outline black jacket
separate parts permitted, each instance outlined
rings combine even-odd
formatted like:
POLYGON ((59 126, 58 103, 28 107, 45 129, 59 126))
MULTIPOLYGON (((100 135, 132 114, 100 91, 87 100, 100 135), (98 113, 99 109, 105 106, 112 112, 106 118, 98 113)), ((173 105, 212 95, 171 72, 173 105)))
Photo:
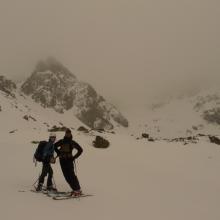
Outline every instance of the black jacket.
POLYGON ((81 146, 71 138, 64 137, 64 138, 55 143, 54 146, 55 151, 60 158, 63 159, 70 159, 74 160, 76 159, 82 154, 83 150, 81 146), (72 151, 74 148, 78 151, 77 152, 73 157, 72 152, 72 151))

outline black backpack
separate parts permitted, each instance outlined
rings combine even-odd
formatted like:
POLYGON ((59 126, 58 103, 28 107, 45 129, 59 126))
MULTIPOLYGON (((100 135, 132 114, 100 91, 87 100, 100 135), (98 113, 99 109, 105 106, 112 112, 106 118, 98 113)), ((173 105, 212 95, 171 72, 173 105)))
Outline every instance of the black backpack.
POLYGON ((36 161, 41 162, 43 161, 43 155, 44 149, 47 143, 47 141, 41 141, 38 145, 38 146, 34 154, 34 159, 35 157, 36 161))

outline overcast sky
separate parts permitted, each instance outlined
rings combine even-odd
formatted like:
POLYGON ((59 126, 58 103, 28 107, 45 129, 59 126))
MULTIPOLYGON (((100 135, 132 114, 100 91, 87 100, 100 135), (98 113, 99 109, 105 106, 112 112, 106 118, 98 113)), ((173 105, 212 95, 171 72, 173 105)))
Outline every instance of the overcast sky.
POLYGON ((198 80, 210 78, 216 79, 220 73, 220 0, 214 0, 94 0, 18 0, 0 0, 0 73, 16 79, 29 76, 37 61, 48 56, 54 56, 65 65, 80 79, 90 83, 106 98, 122 108, 130 108, 134 104, 139 104, 146 101, 155 94, 162 93, 168 88, 178 87, 198 80))

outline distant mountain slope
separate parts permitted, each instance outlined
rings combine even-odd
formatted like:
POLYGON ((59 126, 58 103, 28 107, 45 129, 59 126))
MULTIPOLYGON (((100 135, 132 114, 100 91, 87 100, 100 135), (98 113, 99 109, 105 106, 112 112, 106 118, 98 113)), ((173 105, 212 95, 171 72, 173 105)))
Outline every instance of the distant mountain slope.
POLYGON ((135 127, 138 133, 142 132, 146 132, 154 136, 161 137, 172 137, 187 136, 196 134, 201 133, 218 134, 220 126, 220 90, 217 88, 213 88, 204 90, 190 96, 188 95, 176 98, 173 98, 168 101, 166 100, 160 103, 153 104, 151 108, 146 111, 144 116, 136 122, 136 124, 130 125, 135 127))

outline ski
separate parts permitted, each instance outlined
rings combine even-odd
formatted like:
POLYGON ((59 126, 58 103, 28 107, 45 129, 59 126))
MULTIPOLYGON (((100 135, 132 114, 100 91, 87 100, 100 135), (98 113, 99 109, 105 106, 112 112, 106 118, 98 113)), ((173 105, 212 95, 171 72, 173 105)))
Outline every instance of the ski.
POLYGON ((37 191, 35 189, 31 189, 30 191, 36 193, 40 194, 40 193, 44 194, 46 191, 45 190, 37 191))
POLYGON ((79 196, 74 196, 70 195, 66 196, 57 196, 51 197, 55 200, 62 200, 75 199, 79 199, 83 197, 89 197, 94 195, 88 194, 83 194, 79 196))
POLYGON ((33 189, 30 190, 30 191, 35 193, 42 194, 46 195, 50 197, 56 197, 65 196, 69 196, 70 194, 70 192, 62 191, 49 191, 45 190, 37 191, 33 189))
POLYGON ((68 196, 72 193, 71 192, 67 192, 57 191, 58 192, 52 191, 53 192, 49 191, 46 193, 45 193, 47 196, 52 197, 59 197, 68 196))

